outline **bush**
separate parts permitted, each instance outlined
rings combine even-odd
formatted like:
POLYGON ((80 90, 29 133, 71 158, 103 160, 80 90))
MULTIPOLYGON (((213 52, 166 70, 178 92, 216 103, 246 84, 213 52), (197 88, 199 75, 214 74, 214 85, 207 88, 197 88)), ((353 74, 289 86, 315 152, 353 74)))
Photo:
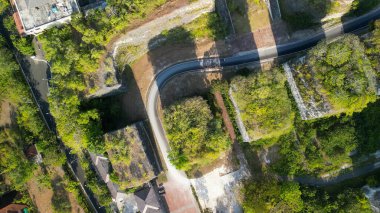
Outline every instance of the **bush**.
POLYGON ((248 134, 252 140, 256 140, 260 139, 278 137, 291 131, 293 127, 293 122, 295 114, 292 110, 291 102, 288 96, 285 85, 286 78, 282 72, 278 69, 272 69, 274 70, 259 72, 246 77, 242 77, 240 76, 233 79, 231 83, 232 95, 236 101, 241 113, 241 118, 247 130, 248 134))
POLYGON ((360 111, 367 106, 367 104, 376 100, 375 87, 375 74, 370 62, 365 55, 365 49, 359 38, 353 35, 347 35, 334 42, 329 44, 325 41, 320 43, 308 53, 308 62, 311 73, 315 76, 316 84, 323 86, 319 90, 322 94, 326 95, 335 112, 344 112, 348 114, 360 111))
POLYGON ((171 150, 170 149, 169 157, 172 163, 179 169, 187 171, 195 168, 196 167, 204 166, 217 159, 220 155, 220 153, 226 150, 230 142, 227 135, 222 128, 222 121, 219 119, 215 119, 206 101, 200 97, 196 97, 194 98, 189 98, 174 104, 168 108, 164 110, 164 125, 171 150))

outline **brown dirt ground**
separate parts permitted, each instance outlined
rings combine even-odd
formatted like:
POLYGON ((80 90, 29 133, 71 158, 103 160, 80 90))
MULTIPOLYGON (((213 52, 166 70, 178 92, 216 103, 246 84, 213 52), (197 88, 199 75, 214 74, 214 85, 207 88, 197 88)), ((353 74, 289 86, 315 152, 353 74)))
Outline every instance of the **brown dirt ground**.
POLYGON ((224 102, 223 98, 220 92, 216 92, 214 95, 214 97, 220 109, 221 109, 223 121, 225 125, 227 131, 232 141, 234 141, 236 140, 236 136, 233 125, 230 119, 226 108, 224 102))
POLYGON ((258 6, 254 1, 242 0, 230 0, 235 2, 233 3, 240 8, 231 12, 231 17, 236 33, 241 35, 264 27, 270 24, 271 20, 268 9, 263 1, 258 6))
MULTIPOLYGON (((36 178, 34 178, 29 181, 28 181, 27 185, 30 196, 35 204, 39 212, 54 212, 53 209, 51 200, 53 195, 53 190, 48 188, 42 187, 41 188, 37 182, 36 178)), ((70 198, 71 208, 71 213, 84 213, 84 211, 80 205, 77 202, 73 194, 69 192, 68 191, 69 200, 70 198)), ((60 167, 56 167, 52 169, 51 170, 52 176, 56 175, 57 176, 61 177, 63 180, 64 172, 60 167)), ((36 177, 43 172, 39 170, 35 173, 35 177, 36 177)))
POLYGON ((187 172, 187 175, 191 178, 197 178, 201 177, 206 174, 211 172, 217 168, 224 167, 225 167, 225 173, 219 175, 222 176, 232 172, 237 171, 240 167, 236 154, 235 149, 231 148, 224 153, 216 160, 210 164, 206 166, 187 172))
MULTIPOLYGON (((122 98, 124 113, 130 122, 146 119, 145 108, 146 94, 156 72, 160 71, 164 68, 179 62, 192 59, 213 56, 220 56, 224 57, 230 55, 243 51, 248 51, 253 49, 270 46, 284 42, 288 39, 287 33, 281 33, 283 29, 284 25, 281 24, 272 31, 272 27, 263 28, 253 32, 224 41, 218 41, 216 42, 208 39, 200 41, 195 44, 179 44, 167 46, 163 46, 153 50, 143 56, 139 59, 131 66, 132 70, 132 75, 129 82, 127 82, 127 91, 122 98)), ((184 81, 176 81, 177 86, 180 87, 184 84, 189 84, 191 81, 195 92, 200 81, 195 82, 189 78, 184 81)), ((201 84, 205 84, 201 80, 201 84)))
POLYGON ((123 34, 140 26, 157 18, 170 13, 175 10, 189 4, 191 0, 168 0, 165 4, 156 9, 146 17, 142 19, 137 20, 132 23, 126 28, 124 29, 122 33, 112 38, 106 47, 107 51, 109 51, 112 46, 116 40, 117 41, 121 36, 122 38, 123 34))
POLYGON ((13 120, 12 115, 13 108, 9 102, 7 101, 2 101, 4 102, 0 102, 1 106, 0 104, 0 127, 7 127, 11 125, 13 120))

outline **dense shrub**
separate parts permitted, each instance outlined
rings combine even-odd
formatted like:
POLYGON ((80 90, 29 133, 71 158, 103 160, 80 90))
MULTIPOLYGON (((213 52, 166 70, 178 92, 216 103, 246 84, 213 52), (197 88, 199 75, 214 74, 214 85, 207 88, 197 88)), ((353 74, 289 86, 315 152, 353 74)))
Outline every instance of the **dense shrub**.
POLYGON ((227 135, 222 128, 222 121, 219 119, 215 119, 206 101, 200 97, 197 97, 186 99, 175 104, 164 110, 164 125, 171 150, 169 154, 169 158, 176 167, 183 170, 189 170, 197 167, 206 165, 219 157, 221 152, 225 150, 230 142, 227 135))
POLYGON ((278 69, 272 69, 274 70, 255 73, 246 77, 239 76, 233 79, 231 83, 232 91, 232 95, 236 101, 238 106, 241 111, 241 118, 251 139, 256 140, 263 138, 269 138, 276 137, 289 132, 292 128, 295 114, 292 110, 290 98, 289 99, 285 85, 286 79, 283 73, 278 69))

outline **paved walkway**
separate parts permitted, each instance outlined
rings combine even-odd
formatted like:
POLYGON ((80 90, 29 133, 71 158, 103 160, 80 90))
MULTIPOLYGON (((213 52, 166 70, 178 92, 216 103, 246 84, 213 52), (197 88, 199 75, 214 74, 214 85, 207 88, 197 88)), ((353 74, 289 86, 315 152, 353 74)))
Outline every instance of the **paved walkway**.
POLYGON ((190 187, 190 181, 180 178, 178 178, 176 174, 171 172, 167 172, 167 176, 168 180, 164 185, 166 193, 165 197, 170 213, 199 213, 200 211, 197 203, 193 195, 192 191, 190 187))

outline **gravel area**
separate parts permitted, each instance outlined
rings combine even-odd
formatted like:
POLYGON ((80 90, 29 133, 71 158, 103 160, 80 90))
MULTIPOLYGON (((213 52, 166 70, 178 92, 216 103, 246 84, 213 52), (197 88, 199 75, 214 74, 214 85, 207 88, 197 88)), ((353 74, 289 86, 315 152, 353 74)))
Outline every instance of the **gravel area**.
POLYGON ((234 145, 240 165, 240 169, 236 171, 228 173, 228 169, 224 166, 215 169, 211 172, 199 178, 189 180, 195 189, 197 195, 202 209, 208 208, 214 212, 230 212, 237 213, 244 212, 238 200, 240 188, 243 180, 247 179, 251 175, 248 168, 246 160, 242 151, 241 150, 239 145, 236 142, 234 145))

